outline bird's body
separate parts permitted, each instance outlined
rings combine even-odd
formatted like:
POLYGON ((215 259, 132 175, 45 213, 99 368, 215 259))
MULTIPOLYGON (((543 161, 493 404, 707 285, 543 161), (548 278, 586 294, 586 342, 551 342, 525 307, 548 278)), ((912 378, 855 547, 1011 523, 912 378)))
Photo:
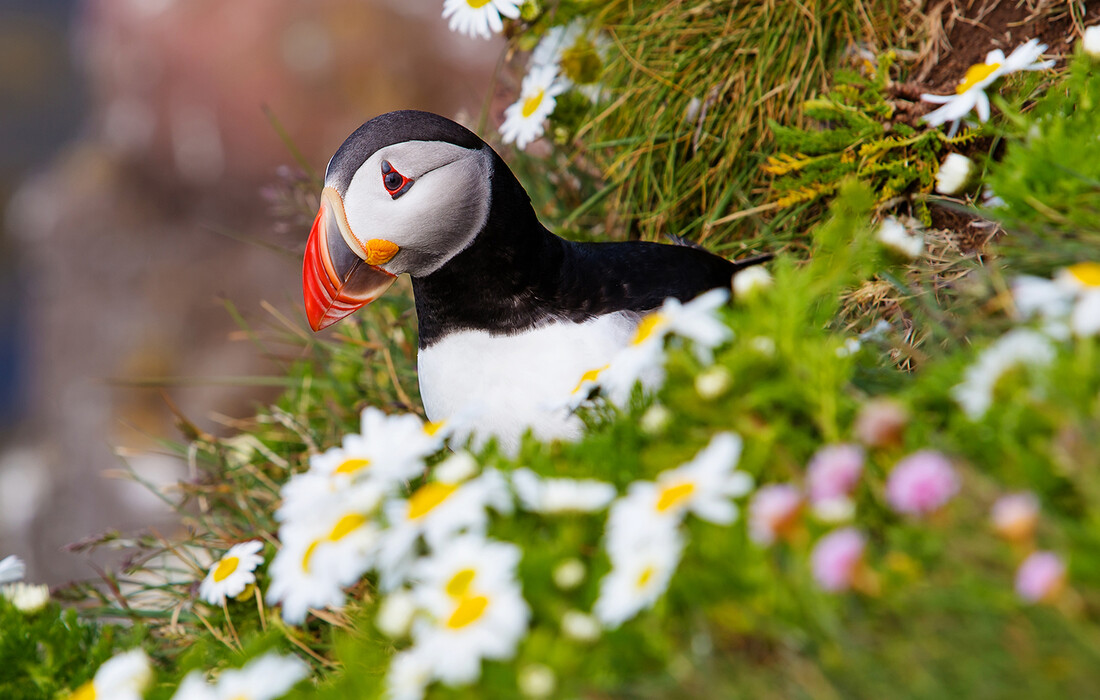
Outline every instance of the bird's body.
POLYGON ((692 247, 639 242, 573 243, 551 233, 538 221, 527 194, 501 158, 471 132, 439 116, 420 112, 394 112, 367 122, 345 142, 328 166, 325 197, 307 249, 304 283, 311 322, 316 329, 335 321, 378 296, 398 273, 411 274, 419 328, 418 368, 421 392, 429 420, 440 421, 471 411, 481 436, 496 435, 507 449, 515 446, 528 427, 542 438, 575 437, 581 425, 563 405, 585 371, 604 366, 628 343, 641 316, 671 297, 686 301, 714 287, 729 287, 732 276, 744 266, 692 247))

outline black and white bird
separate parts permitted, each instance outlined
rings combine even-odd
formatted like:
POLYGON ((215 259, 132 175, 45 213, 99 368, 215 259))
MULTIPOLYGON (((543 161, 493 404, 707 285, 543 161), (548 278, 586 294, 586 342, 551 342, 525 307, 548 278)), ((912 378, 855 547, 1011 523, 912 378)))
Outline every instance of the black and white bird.
POLYGON ((641 317, 672 296, 685 302, 710 289, 730 286, 733 274, 770 256, 735 263, 694 247, 643 242, 576 243, 557 237, 540 224, 526 192, 498 154, 474 133, 444 117, 421 111, 396 111, 369 120, 347 138, 328 164, 319 209, 304 253, 303 286, 307 316, 314 331, 325 328, 380 296, 402 272, 411 275, 419 330, 418 373, 422 399, 429 421, 443 421, 475 408, 479 437, 497 436, 505 450, 514 448, 528 427, 541 439, 576 437, 582 428, 579 420, 561 407, 586 370, 606 365, 629 342, 641 317))

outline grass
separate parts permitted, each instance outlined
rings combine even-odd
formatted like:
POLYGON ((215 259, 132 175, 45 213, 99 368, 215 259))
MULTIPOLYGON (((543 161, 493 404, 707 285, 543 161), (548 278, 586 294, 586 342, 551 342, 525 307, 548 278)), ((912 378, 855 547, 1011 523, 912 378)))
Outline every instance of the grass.
POLYGON ((870 3, 849 0, 800 3, 664 2, 618 2, 605 4, 595 18, 610 36, 615 48, 602 78, 613 99, 575 129, 583 154, 599 169, 607 184, 597 194, 606 210, 622 218, 615 235, 657 240, 668 233, 683 236, 719 250, 756 249, 781 241, 770 238, 763 176, 760 167, 768 138, 767 119, 799 125, 802 102, 823 91, 830 73, 845 51, 858 43, 887 44, 909 20, 896 2, 870 3))

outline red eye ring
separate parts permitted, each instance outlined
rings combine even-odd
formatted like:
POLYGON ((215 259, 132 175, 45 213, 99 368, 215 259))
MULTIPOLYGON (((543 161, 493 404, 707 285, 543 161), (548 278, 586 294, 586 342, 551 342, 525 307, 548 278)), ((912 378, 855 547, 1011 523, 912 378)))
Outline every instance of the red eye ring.
POLYGON ((382 160, 381 165, 382 177, 383 185, 392 198, 395 199, 402 195, 411 185, 413 181, 400 173, 386 160, 382 160))

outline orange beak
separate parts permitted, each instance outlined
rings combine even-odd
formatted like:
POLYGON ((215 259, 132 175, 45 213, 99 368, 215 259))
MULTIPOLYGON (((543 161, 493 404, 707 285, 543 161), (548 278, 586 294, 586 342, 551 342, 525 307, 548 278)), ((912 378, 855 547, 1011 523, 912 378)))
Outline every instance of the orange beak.
POLYGON ((381 239, 361 241, 350 230, 340 195, 330 186, 322 191, 321 203, 306 246, 303 268, 303 290, 306 313, 312 329, 318 331, 333 324, 381 296, 396 279, 395 275, 379 267, 393 257, 399 249, 396 245, 381 239))

